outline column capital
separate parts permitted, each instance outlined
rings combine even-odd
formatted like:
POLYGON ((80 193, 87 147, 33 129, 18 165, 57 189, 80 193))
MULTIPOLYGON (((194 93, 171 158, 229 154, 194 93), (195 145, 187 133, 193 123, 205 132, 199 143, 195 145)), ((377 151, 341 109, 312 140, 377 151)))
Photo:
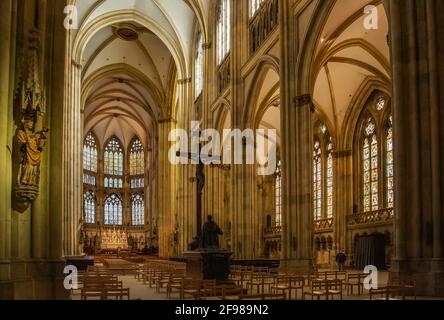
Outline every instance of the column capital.
POLYGON ((175 119, 172 117, 164 117, 166 118, 162 118, 158 120, 158 123, 161 124, 172 122, 173 123, 177 123, 176 119, 175 119))
POLYGON ((189 78, 185 78, 177 80, 178 84, 180 85, 184 84, 191 83, 192 79, 190 76, 189 78))
POLYGON ((73 59, 72 58, 72 62, 71 60, 73 66, 80 70, 83 70, 83 65, 73 59))
POLYGON ((303 107, 308 105, 309 106, 311 111, 314 113, 315 110, 314 105, 312 101, 312 98, 310 94, 303 94, 305 95, 296 96, 294 99, 294 103, 296 108, 298 108, 303 107))
POLYGON ((208 50, 212 48, 212 42, 210 42, 202 44, 202 48, 205 50, 208 50))

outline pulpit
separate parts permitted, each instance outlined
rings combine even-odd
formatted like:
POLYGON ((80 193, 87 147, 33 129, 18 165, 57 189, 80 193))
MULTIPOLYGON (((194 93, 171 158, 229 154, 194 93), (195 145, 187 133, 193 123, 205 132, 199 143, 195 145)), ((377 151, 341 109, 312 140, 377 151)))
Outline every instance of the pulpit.
POLYGON ((198 250, 185 252, 184 255, 187 261, 187 275, 199 280, 216 280, 218 284, 228 284, 232 282, 229 280, 230 270, 230 263, 232 252, 220 249, 200 249, 198 250))

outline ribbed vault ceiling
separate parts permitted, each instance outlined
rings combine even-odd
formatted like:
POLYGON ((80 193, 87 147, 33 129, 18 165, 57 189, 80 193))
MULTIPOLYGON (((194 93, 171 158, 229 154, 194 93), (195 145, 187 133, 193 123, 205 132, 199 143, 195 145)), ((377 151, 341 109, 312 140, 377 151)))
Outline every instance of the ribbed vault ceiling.
POLYGON ((79 16, 80 28, 73 35, 81 34, 82 29, 92 25, 96 22, 121 12, 132 12, 143 17, 146 21, 152 21, 159 29, 154 32, 143 25, 134 21, 116 23, 102 27, 93 33, 84 47, 80 63, 82 67, 82 102, 84 107, 85 125, 85 134, 92 129, 102 144, 113 136, 117 136, 127 148, 133 136, 138 136, 145 146, 149 146, 155 133, 157 121, 166 113, 164 108, 171 108, 174 89, 178 78, 177 51, 184 61, 189 61, 192 45, 196 17, 190 3, 183 0, 78 0, 76 4, 79 16), (174 44, 176 60, 170 50, 172 45, 159 37, 159 34, 166 35, 174 44))
POLYGON ((344 124, 344 120, 353 100, 365 83, 372 80, 377 80, 389 87, 390 80, 389 55, 389 47, 387 42, 388 28, 388 22, 383 5, 377 2, 379 28, 375 30, 367 30, 364 26, 364 18, 368 15, 364 14, 364 7, 368 4, 376 2, 367 0, 338 0, 334 6, 322 32, 322 37, 318 44, 312 72, 314 81, 311 85, 313 93, 313 99, 317 109, 327 117, 330 124, 334 126, 335 130, 340 130, 344 124))

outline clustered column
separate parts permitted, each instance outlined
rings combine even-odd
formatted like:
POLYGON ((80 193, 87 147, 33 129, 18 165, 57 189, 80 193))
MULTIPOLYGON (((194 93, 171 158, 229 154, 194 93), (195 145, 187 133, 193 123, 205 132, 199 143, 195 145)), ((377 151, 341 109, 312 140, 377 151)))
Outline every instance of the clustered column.
POLYGON ((422 1, 408 0, 402 1, 388 0, 387 3, 389 11, 393 83, 393 109, 395 145, 395 256, 392 269, 392 276, 398 277, 415 276, 418 294, 434 294, 436 285, 443 285, 444 277, 443 233, 444 213, 443 203, 444 167, 443 157, 444 153, 444 88, 444 46, 442 40, 444 29, 444 0, 430 0, 422 1))

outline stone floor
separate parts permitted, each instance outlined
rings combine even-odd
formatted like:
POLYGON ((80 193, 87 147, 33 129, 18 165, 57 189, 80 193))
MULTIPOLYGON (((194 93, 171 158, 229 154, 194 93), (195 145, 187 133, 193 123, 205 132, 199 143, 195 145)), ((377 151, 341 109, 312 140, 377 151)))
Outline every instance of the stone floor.
MULTIPOLYGON (((142 281, 138 281, 132 276, 119 276, 119 280, 123 281, 123 288, 130 288, 130 296, 131 300, 166 300, 166 295, 165 290, 159 293, 156 292, 155 288, 151 288, 150 289, 148 285, 144 285, 142 281)), ((356 295, 350 296, 344 295, 343 300, 368 300, 370 296, 366 293, 360 296, 356 295)), ((379 283, 382 285, 386 285, 388 278, 388 272, 379 272, 379 283)), ((80 296, 79 293, 74 293, 72 296, 72 300, 80 300, 80 296)), ((422 300, 427 298, 418 297, 418 300, 422 300)), ((173 298, 177 298, 177 293, 173 298)))

